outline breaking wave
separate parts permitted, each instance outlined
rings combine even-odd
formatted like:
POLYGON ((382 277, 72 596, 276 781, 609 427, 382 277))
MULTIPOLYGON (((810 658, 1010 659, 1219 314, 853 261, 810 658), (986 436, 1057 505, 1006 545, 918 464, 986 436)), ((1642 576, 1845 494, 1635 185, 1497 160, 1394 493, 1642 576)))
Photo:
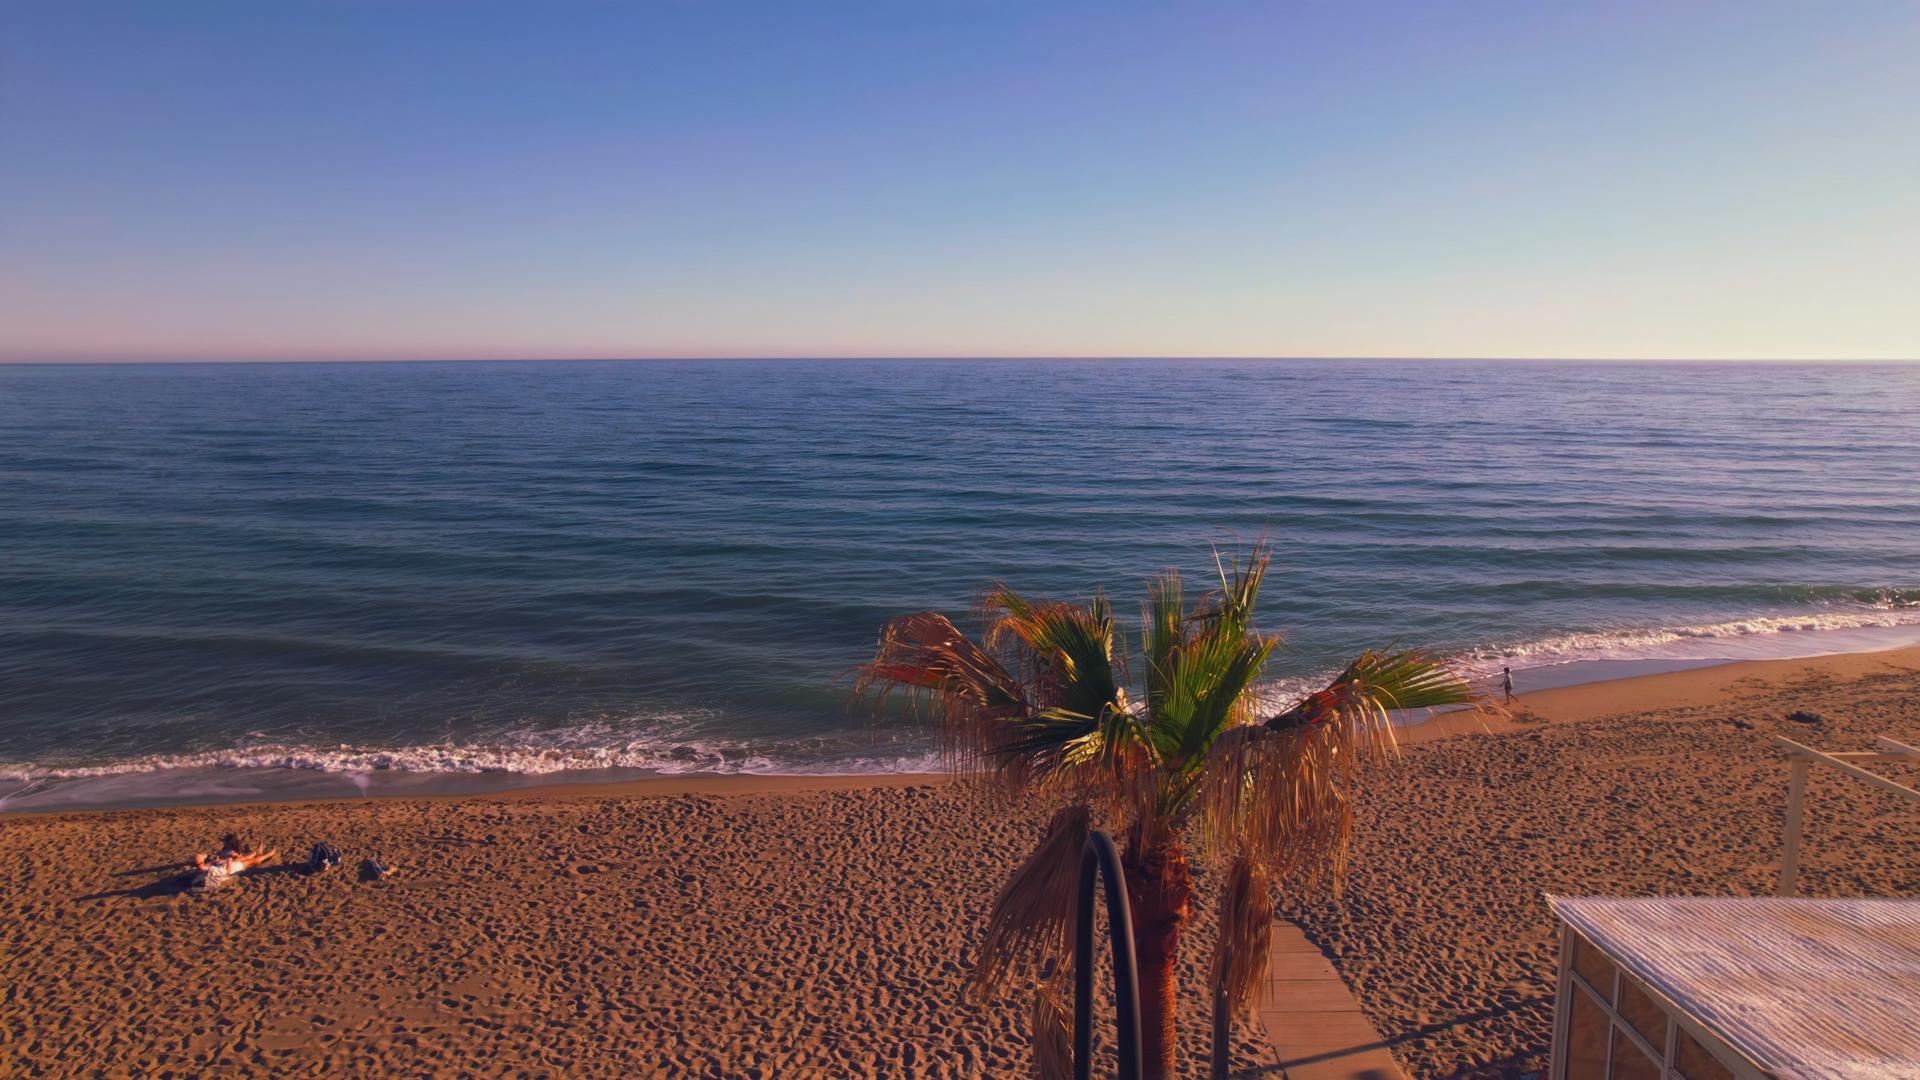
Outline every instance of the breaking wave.
POLYGON ((1836 632, 1920 627, 1920 604, 1890 600, 1865 610, 1839 610, 1783 615, 1763 615, 1689 626, 1626 628, 1574 632, 1505 646, 1489 645, 1464 652, 1458 658, 1470 672, 1484 673, 1518 661, 1518 666, 1532 667, 1586 660, 1743 658, 1769 655, 1786 656, 1815 655, 1826 652, 1859 651, 1859 646, 1847 647, 1837 635, 1823 639, 1817 636, 1836 632), (1735 641, 1746 647, 1729 653, 1724 646, 1735 641), (1777 635, 1806 635, 1789 641, 1777 635))
POLYGON ((172 770, 223 768, 305 770, 349 774, 385 772, 550 774, 579 771, 624 771, 656 774, 849 775, 939 771, 931 738, 922 732, 854 731, 808 738, 752 740, 658 735, 635 736, 613 723, 599 722, 558 730, 503 734, 471 741, 397 746, 299 745, 270 742, 196 752, 148 755, 104 762, 56 761, 29 764, 0 762, 0 781, 77 779, 172 770))
MULTIPOLYGON (((1869 608, 1782 615, 1760 615, 1695 625, 1615 628, 1574 632, 1507 644, 1488 644, 1459 651, 1445 657, 1469 680, 1490 681, 1506 666, 1520 671, 1593 661, 1732 660, 1786 658, 1873 650, 1920 642, 1920 607, 1909 592, 1884 595, 1869 608)), ((1275 680, 1262 689, 1262 701, 1280 708, 1325 685, 1338 671, 1331 669, 1275 680)), ((1591 681, 1607 676, 1597 673, 1583 681, 1591 681)))
MULTIPOLYGON (((471 741, 398 746, 256 744, 197 752, 153 755, 103 762, 0 763, 0 780, 21 782, 75 779, 161 771, 216 768, 311 770, 349 775, 381 772, 550 774, 581 771, 637 771, 655 774, 854 775, 941 771, 931 736, 923 732, 874 729, 792 739, 732 739, 631 734, 632 725, 604 721, 557 730, 506 734, 471 741)), ((1507 644, 1490 644, 1456 652, 1452 660, 1469 678, 1488 678, 1505 664, 1521 670, 1595 660, 1728 659, 1801 656, 1882 648, 1920 640, 1920 605, 1890 600, 1867 609, 1749 617, 1695 625, 1590 630, 1507 644)), ((1263 687, 1262 699, 1279 708, 1326 683, 1335 670, 1276 678, 1263 687)), ((673 717, 656 726, 685 728, 685 717, 673 717)))

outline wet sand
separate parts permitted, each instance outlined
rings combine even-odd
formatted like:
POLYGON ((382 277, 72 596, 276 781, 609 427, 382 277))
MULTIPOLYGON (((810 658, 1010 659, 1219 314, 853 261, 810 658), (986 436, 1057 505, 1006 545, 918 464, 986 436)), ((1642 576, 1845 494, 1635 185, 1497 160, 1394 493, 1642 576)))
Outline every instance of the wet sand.
MULTIPOLYGON (((937 777, 825 779, 675 778, 473 795, 0 816, 0 1075, 256 1075, 1025 1076, 1025 1002, 978 1008, 960 1000, 964 964, 995 887, 1036 835, 1041 814, 994 811, 937 777), (201 897, 171 887, 183 861, 231 828, 299 858, 316 838, 340 846, 349 865, 322 876, 266 871, 201 897), (355 866, 376 852, 399 867, 388 881, 358 881, 355 866)), ((1860 748, 1878 733, 1920 740, 1920 649, 1790 661, 1760 661, 1532 694, 1515 720, 1492 725, 1458 716, 1424 729, 1396 762, 1379 770, 1361 807, 1354 866, 1341 900, 1289 897, 1287 908, 1328 952, 1404 1065, 1418 1077, 1531 1072, 1544 1061, 1553 956, 1542 893, 1768 893, 1777 870, 1786 769, 1769 736, 1778 731, 1825 747, 1860 748), (1811 728, 1783 718, 1804 707, 1828 717, 1811 728)), ((1813 785, 1802 888, 1812 894, 1920 895, 1920 819, 1883 794, 1822 776, 1813 785)), ((1212 891, 1202 873, 1202 906, 1182 983, 1200 987, 1212 891)), ((1197 1074, 1204 1059, 1205 1009, 1192 993, 1182 1031, 1197 1074)), ((1263 1047, 1243 1024, 1237 1064, 1257 1066, 1263 1047)))

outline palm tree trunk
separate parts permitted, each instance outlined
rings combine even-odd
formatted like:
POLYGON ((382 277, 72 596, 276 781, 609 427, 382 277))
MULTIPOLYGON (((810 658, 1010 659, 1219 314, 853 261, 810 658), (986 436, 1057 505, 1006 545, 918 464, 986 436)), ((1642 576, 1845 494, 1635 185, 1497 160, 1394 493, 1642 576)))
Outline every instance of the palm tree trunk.
POLYGON ((1177 997, 1176 974, 1179 938, 1190 913, 1193 879, 1184 846, 1173 834, 1163 832, 1145 837, 1135 831, 1121 860, 1127 886, 1140 985, 1143 1061, 1146 1080, 1162 1080, 1172 1074, 1176 1043, 1177 997))

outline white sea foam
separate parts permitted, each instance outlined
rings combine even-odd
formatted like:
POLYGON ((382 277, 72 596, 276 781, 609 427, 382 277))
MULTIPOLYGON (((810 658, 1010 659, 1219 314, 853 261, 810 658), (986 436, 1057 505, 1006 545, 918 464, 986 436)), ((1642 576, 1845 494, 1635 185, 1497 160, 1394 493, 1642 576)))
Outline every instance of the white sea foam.
POLYGON ((1586 660, 1667 659, 1740 659, 1764 656, 1796 656, 1858 650, 1857 638, 1836 632, 1920 627, 1920 607, 1888 605, 1863 609, 1753 617, 1689 626, 1610 629, 1573 633, 1506 646, 1490 645, 1469 651, 1458 658, 1469 672, 1485 673, 1504 665, 1532 667, 1586 660))
MULTIPOLYGON (((1596 661, 1686 661, 1785 658, 1870 650, 1920 642, 1920 607, 1888 602, 1868 607, 1786 615, 1757 616, 1703 624, 1662 627, 1631 627, 1577 632, 1509 644, 1488 644, 1445 657, 1460 674, 1475 682, 1490 682, 1506 666, 1519 672, 1596 661)), ((1321 687, 1338 674, 1337 668, 1275 680, 1261 689, 1261 700, 1268 708, 1283 708, 1321 687)), ((1565 684, 1609 677, 1598 669, 1583 679, 1567 679, 1565 684)))
MULTIPOLYGON (((929 738, 885 742, 852 734, 805 739, 755 741, 686 737, 696 725, 683 715, 628 723, 597 722, 559 730, 513 734, 471 742, 390 747, 293 745, 269 742, 205 752, 153 755, 106 762, 0 763, 0 780, 27 783, 163 771, 218 768, 311 770, 348 775, 382 772, 548 774, 579 771, 629 770, 659 774, 848 775, 939 771, 942 766, 929 738), (645 722, 653 734, 635 738, 632 724, 645 722)), ((1515 643, 1485 645, 1451 657, 1458 670, 1472 679, 1488 679, 1506 665, 1521 671, 1588 661, 1734 659, 1802 656, 1880 648, 1920 640, 1920 607, 1890 604, 1801 614, 1758 616, 1696 625, 1592 630, 1515 643)), ((1260 692, 1268 708, 1282 708, 1324 684, 1337 672, 1332 670, 1272 680, 1260 692)))
POLYGON ((501 772, 536 775, 576 771, 636 770, 659 774, 830 775, 935 771, 940 767, 932 750, 897 754, 823 753, 812 755, 796 750, 785 751, 722 740, 626 740, 618 744, 584 745, 570 732, 564 745, 535 745, 530 742, 510 742, 389 747, 262 745, 183 754, 159 754, 95 764, 32 765, 0 762, 0 780, 19 781, 91 778, 160 771, 219 768, 312 770, 362 776, 376 772, 463 773, 501 772))

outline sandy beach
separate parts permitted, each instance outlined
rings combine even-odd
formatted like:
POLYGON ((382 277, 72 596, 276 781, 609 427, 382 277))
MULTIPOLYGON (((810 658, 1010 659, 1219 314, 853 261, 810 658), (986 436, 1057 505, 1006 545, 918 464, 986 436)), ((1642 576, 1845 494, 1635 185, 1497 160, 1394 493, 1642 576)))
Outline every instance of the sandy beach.
MULTIPOLYGON (((1521 699, 1516 722, 1412 747, 1378 775, 1359 812, 1352 869, 1340 900, 1296 899, 1283 907, 1330 956, 1407 1071, 1415 1077, 1520 1076, 1545 1067, 1557 946, 1542 895, 1768 895, 1777 885, 1788 769, 1771 738, 1777 734, 1824 749, 1870 749, 1876 733, 1912 742, 1920 735, 1920 648, 1876 653, 1750 662, 1549 691, 1521 699), (1821 715, 1820 724, 1793 723, 1786 714, 1804 710, 1821 715)), ((1811 783, 1799 888, 1806 895, 1920 896, 1920 820, 1906 803, 1859 783, 1816 771, 1811 783)), ((1909 785, 1920 783, 1920 769, 1876 762, 1873 769, 1909 785)), ((1447 730, 1474 730, 1483 722, 1457 716, 1447 730)))
MULTIPOLYGON (((261 1075, 1018 1076, 1027 1072, 1024 1002, 977 1008, 960 997, 967 958, 996 885, 1032 843, 1040 815, 993 810, 938 776, 847 779, 707 778, 543 788, 501 794, 4 816, 0 822, 0 1075, 261 1075), (348 866, 321 876, 266 870, 202 897, 172 887, 186 859, 232 828, 299 859, 316 839, 337 844, 348 866), (354 868, 373 853, 398 867, 387 881, 361 881, 354 868)), ((1418 1077, 1527 1074, 1545 1062, 1553 954, 1543 893, 1769 893, 1777 871, 1786 769, 1770 738, 1777 733, 1830 748, 1863 748, 1875 733, 1920 739, 1920 649, 1740 664, 1544 692, 1524 698, 1508 723, 1455 716, 1417 732, 1400 758, 1377 772, 1361 807, 1352 871, 1340 898, 1290 896, 1283 907, 1330 956, 1409 1073, 1418 1077), (1825 717, 1814 726, 1785 719, 1795 709, 1825 717)), ((1802 883, 1808 894, 1920 895, 1920 822, 1879 792, 1815 775, 1802 883)), ((1204 1058, 1205 1009, 1193 993, 1182 1029, 1197 1076, 1204 1058)), ((1265 1060, 1263 1036, 1243 1023, 1235 1062, 1249 1072, 1265 1060)), ((1187 948, 1184 986, 1198 988, 1205 947, 1187 948)), ((1211 875, 1201 875, 1202 912, 1211 904, 1211 875)), ((1211 941, 1204 913, 1191 941, 1211 941)))
POLYGON ((0 4, 0 665, 0 1078, 689 1078, 693 1080, 1200 1080, 1557 1080, 1920 1080, 1920 1008, 1880 991, 1920 972, 1897 953, 1920 906, 1920 353, 1915 4, 1585 4, 585 3, 0 4), (1555 909, 1570 925, 1562 1051, 1549 1062, 1562 960, 1555 909))

